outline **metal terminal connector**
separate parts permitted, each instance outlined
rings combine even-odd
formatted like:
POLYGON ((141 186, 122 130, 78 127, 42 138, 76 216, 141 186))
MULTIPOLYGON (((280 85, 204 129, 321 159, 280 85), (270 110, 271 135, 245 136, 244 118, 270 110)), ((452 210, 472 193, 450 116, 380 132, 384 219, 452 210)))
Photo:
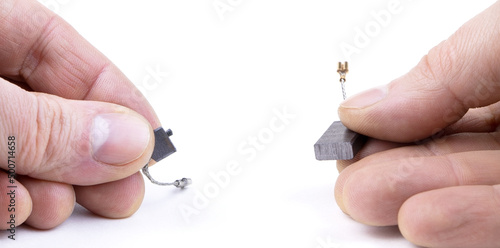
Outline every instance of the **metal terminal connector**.
POLYGON ((343 63, 341 62, 338 63, 338 68, 337 72, 340 74, 341 80, 340 78, 341 82, 343 80, 345 81, 346 74, 349 72, 348 67, 348 63, 347 61, 343 63))
POLYGON ((188 178, 184 178, 180 180, 176 180, 174 183, 174 186, 178 187, 176 188, 180 188, 182 189, 187 186, 191 184, 192 184, 192 180, 188 178))
POLYGON ((338 68, 337 72, 338 72, 340 76, 340 80, 342 91, 344 101, 346 98, 345 81, 346 83, 346 74, 349 72, 348 67, 348 63, 347 61, 343 63, 341 62, 338 63, 338 68))

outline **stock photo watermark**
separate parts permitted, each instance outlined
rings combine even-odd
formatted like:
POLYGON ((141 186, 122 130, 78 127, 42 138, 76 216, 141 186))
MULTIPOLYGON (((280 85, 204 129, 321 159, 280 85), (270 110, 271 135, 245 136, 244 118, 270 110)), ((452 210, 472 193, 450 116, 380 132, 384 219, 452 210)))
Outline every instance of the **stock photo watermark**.
POLYGON ((243 0, 214 0, 212 4, 214 9, 218 16, 221 21, 223 21, 226 19, 226 15, 235 11, 243 2, 243 0))
POLYGON ((316 240, 316 245, 313 247, 316 248, 347 248, 336 242, 333 242, 331 237, 329 236, 325 238, 321 237, 318 237, 316 240))
POLYGON ((16 152, 16 136, 9 136, 7 139, 7 164, 8 166, 7 177, 8 182, 7 187, 7 199, 9 199, 7 207, 8 215, 8 223, 7 221, 8 228, 7 230, 9 234, 8 238, 15 241, 16 231, 16 190, 17 188, 15 179, 16 173, 16 164, 15 160, 17 155, 16 152))
MULTIPOLYGON (((476 88, 460 102, 455 102, 455 104, 443 114, 443 121, 447 124, 448 132, 454 132, 452 124, 459 120, 467 113, 468 109, 464 109, 464 106, 480 107, 481 103, 492 97, 494 93, 500 91, 500 85, 490 82, 484 78, 478 77, 476 81, 476 88)), ((425 157, 421 156, 417 151, 413 151, 413 153, 400 163, 397 170, 395 170, 389 174, 383 175, 385 180, 389 181, 389 186, 392 191, 396 191, 399 186, 406 183, 406 179, 412 176, 416 170, 415 168, 423 164, 425 157)), ((435 129, 433 135, 425 140, 415 141, 413 145, 424 145, 431 146, 446 142, 446 129, 435 129)))
POLYGON ((130 101, 134 102, 137 104, 142 104, 149 97, 152 92, 159 90, 161 86, 167 83, 170 75, 171 75, 169 71, 164 68, 160 63, 154 64, 156 66, 146 65, 144 69, 144 73, 141 79, 135 83, 135 86, 130 93, 130 101))
POLYGON ((334 241, 334 239, 330 236, 326 236, 328 237, 318 237, 313 248, 369 248, 374 247, 373 244, 368 243, 364 242, 355 242, 357 241, 349 242, 345 242, 345 241, 341 243, 334 241))
POLYGON ((228 161, 225 167, 216 171, 209 172, 210 181, 201 187, 195 189, 195 195, 189 204, 183 203, 178 206, 179 211, 186 223, 190 223, 191 218, 198 215, 210 205, 211 200, 219 196, 231 183, 233 178, 239 175, 243 172, 245 166, 254 161, 260 153, 267 149, 270 144, 274 141, 278 134, 283 133, 296 117, 296 115, 289 112, 286 106, 279 109, 275 108, 272 110, 273 116, 269 121, 267 126, 261 128, 254 134, 250 135, 244 140, 239 143, 236 150, 239 158, 228 161))
POLYGON ((404 10, 403 2, 410 2, 413 0, 389 0, 386 7, 387 8, 377 11, 374 10, 370 12, 371 19, 363 25, 359 26, 356 26, 354 30, 355 32, 351 42, 343 42, 340 44, 340 48, 343 55, 348 61, 352 60, 352 56, 355 55, 360 54, 364 49, 368 47, 374 38, 381 34, 384 28, 386 28, 390 25, 394 18, 396 16, 402 13, 404 10))
POLYGON ((146 97, 148 97, 149 93, 158 90, 160 86, 166 84, 170 75, 170 72, 162 67, 161 64, 157 64, 154 67, 148 64, 145 68, 145 72, 146 74, 142 79, 138 85, 136 86, 142 94, 146 97))
POLYGON ((68 4, 68 3, 73 0, 39 0, 40 4, 41 3, 51 10, 55 13, 59 13, 61 11, 62 7, 68 4))

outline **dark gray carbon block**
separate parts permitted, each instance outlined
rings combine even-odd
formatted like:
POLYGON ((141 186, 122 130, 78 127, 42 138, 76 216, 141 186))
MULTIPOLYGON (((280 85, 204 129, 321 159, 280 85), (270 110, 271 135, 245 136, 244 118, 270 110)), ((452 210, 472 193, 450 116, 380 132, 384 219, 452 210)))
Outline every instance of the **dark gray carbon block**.
POLYGON ((321 137, 315 144, 314 147, 316 158, 318 160, 347 160, 352 159, 363 146, 367 139, 366 136, 362 135, 350 130, 343 125, 340 121, 334 121, 331 125, 321 137))
POLYGON ((161 127, 154 130, 155 139, 155 143, 154 150, 152 154, 152 159, 158 162, 163 159, 175 152, 176 152, 176 149, 171 141, 169 137, 172 135, 172 131, 170 129, 166 131, 161 127))

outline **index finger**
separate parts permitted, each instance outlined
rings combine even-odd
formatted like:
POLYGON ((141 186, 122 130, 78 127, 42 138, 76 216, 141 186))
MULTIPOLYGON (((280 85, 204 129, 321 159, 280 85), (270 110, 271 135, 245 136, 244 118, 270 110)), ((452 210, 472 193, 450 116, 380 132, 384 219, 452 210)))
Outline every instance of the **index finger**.
MULTIPOLYGON (((375 138, 398 142, 413 142, 430 136, 461 119, 468 109, 490 105, 500 100, 500 31, 498 27, 500 23, 500 1, 495 4, 468 22, 447 40, 431 50, 412 71, 386 86, 368 91, 353 97, 342 103, 339 109, 339 114, 344 124, 353 130, 375 138)), ((492 115, 492 123, 499 123, 492 115)))
POLYGON ((148 102, 138 90, 115 65, 81 36, 66 22, 36 1, 30 0, 1 0, 0 5, 0 65, 0 76, 27 83, 33 90, 56 95, 69 99, 102 101, 118 104, 132 109, 144 116, 151 124, 153 128, 159 127, 160 123, 154 111, 148 102))

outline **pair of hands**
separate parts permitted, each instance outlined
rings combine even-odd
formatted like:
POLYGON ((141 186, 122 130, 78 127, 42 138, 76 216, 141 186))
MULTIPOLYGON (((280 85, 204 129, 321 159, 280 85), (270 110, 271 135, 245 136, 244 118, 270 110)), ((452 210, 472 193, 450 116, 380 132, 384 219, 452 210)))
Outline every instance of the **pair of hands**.
MULTIPOLYGON (((404 237, 417 244, 434 247, 500 247, 500 237, 495 233, 500 224, 500 185, 500 168, 497 164, 499 143, 497 128, 500 109, 500 56, 500 47, 497 43, 500 39, 500 1, 468 23, 449 39, 436 47, 408 74, 381 88, 371 90, 349 99, 340 106, 339 113, 345 125, 356 131, 373 137, 353 161, 339 161, 340 174, 334 195, 341 209, 359 222, 378 226, 399 225, 404 237), (401 144, 429 138, 415 145, 401 144)), ((151 107, 129 80, 109 61, 67 24, 34 0, 2 0, 0 4, 0 33, 5 34, 0 39, 0 132, 0 168, 8 170, 7 136, 15 135, 17 143, 16 159, 17 183, 16 222, 43 229, 53 228, 63 222, 71 213, 76 201, 98 215, 113 218, 127 217, 136 211, 144 197, 144 182, 138 170, 148 162, 153 149, 152 128, 161 126, 151 107)), ((7 191, 8 177, 4 170, 0 172, 0 206, 8 205, 7 191)), ((7 208, 0 208, 0 220, 8 220, 7 208)), ((0 229, 7 229, 6 221, 0 221, 0 229)))

